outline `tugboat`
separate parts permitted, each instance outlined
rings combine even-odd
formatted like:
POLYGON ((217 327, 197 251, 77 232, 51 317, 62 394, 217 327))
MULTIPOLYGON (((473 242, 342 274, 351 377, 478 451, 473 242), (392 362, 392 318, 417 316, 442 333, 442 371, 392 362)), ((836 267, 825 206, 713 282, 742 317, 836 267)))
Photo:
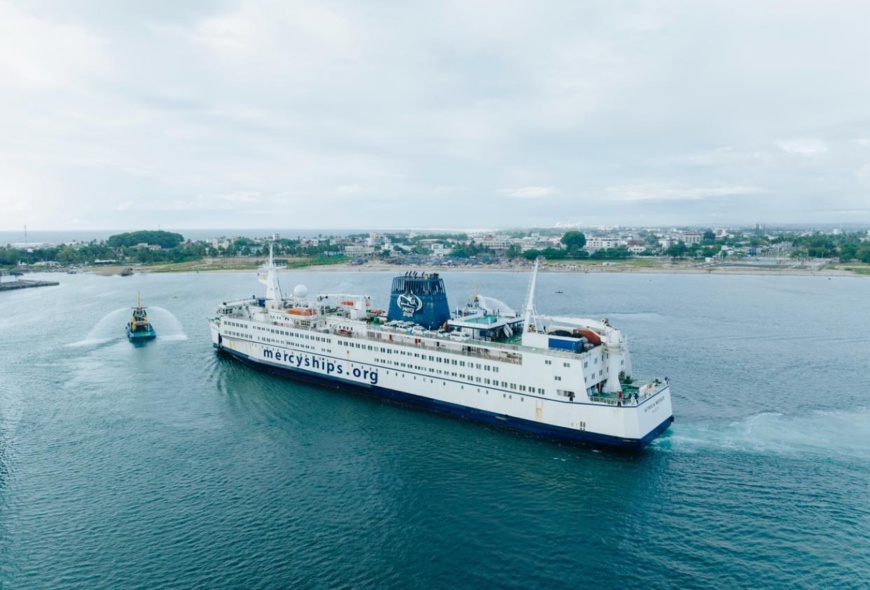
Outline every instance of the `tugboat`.
POLYGON ((137 306, 133 309, 133 313, 130 321, 126 326, 126 334, 129 341, 134 342, 142 342, 156 338, 156 333, 149 321, 146 312, 146 308, 142 307, 139 293, 137 293, 137 306))

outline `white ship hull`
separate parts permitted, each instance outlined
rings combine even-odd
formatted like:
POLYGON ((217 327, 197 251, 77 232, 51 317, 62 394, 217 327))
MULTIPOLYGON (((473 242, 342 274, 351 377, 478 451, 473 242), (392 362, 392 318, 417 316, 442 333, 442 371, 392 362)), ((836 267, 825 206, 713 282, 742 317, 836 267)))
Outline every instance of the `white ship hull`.
POLYGON ((255 319, 217 317, 210 321, 212 341, 218 350, 264 370, 305 381, 358 391, 372 396, 493 425, 565 441, 641 449, 667 428, 673 420, 669 385, 666 380, 648 384, 637 398, 606 402, 581 399, 587 388, 568 385, 593 379, 596 367, 604 368, 607 359, 600 348, 580 355, 554 356, 552 351, 490 345, 462 346, 432 338, 406 338, 378 331, 340 334, 298 329, 281 322, 264 323, 255 319), (563 388, 569 387, 584 393, 568 398, 563 388), (592 370, 580 364, 592 364, 592 370))

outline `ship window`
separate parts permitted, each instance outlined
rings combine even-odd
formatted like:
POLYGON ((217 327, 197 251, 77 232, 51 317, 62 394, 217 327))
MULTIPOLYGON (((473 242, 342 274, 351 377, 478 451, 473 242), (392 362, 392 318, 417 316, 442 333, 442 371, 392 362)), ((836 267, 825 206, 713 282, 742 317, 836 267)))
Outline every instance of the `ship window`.
POLYGON ((570 368, 570 363, 566 362, 562 364, 564 365, 563 366, 567 368, 570 368))
POLYGON ((585 367, 583 368, 588 368, 588 361, 585 361, 583 366, 585 367))
POLYGON ((552 363, 553 362, 549 360, 545 360, 545 364, 547 365, 551 365, 552 363))
POLYGON ((561 377, 559 376, 555 376, 555 380, 557 381, 561 381, 561 377))
POLYGON ((545 392, 543 388, 539 388, 538 391, 539 394, 544 394, 545 392))
POLYGON ((458 366, 465 367, 465 361, 460 361, 458 366))

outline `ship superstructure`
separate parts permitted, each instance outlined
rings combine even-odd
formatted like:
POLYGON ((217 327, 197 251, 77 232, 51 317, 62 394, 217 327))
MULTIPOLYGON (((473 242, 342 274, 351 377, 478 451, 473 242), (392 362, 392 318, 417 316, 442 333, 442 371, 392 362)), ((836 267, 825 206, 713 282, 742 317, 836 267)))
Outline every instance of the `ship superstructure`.
POLYGON ((450 311, 443 280, 435 273, 409 272, 393 280, 388 312, 374 309, 369 296, 325 293, 309 300, 306 287, 297 286, 289 297, 282 294, 271 252, 260 281, 266 285, 266 296, 223 302, 209 322, 214 346, 221 352, 261 368, 295 378, 353 390, 405 404, 560 440, 640 449, 667 429, 673 420, 668 378, 633 380, 627 338, 606 320, 545 316, 535 313, 534 298, 538 262, 533 272, 523 313, 515 312, 501 302, 475 293, 463 308, 450 311))

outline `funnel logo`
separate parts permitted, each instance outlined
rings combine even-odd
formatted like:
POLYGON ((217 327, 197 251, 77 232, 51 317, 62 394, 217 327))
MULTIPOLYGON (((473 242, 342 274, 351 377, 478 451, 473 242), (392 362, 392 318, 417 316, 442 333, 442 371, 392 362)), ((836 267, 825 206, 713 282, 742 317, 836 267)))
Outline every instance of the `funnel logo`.
POLYGON ((398 306, 402 311, 404 317, 411 317, 418 311, 422 309, 423 304, 420 298, 413 294, 409 294, 405 293, 398 296, 396 301, 398 306))

